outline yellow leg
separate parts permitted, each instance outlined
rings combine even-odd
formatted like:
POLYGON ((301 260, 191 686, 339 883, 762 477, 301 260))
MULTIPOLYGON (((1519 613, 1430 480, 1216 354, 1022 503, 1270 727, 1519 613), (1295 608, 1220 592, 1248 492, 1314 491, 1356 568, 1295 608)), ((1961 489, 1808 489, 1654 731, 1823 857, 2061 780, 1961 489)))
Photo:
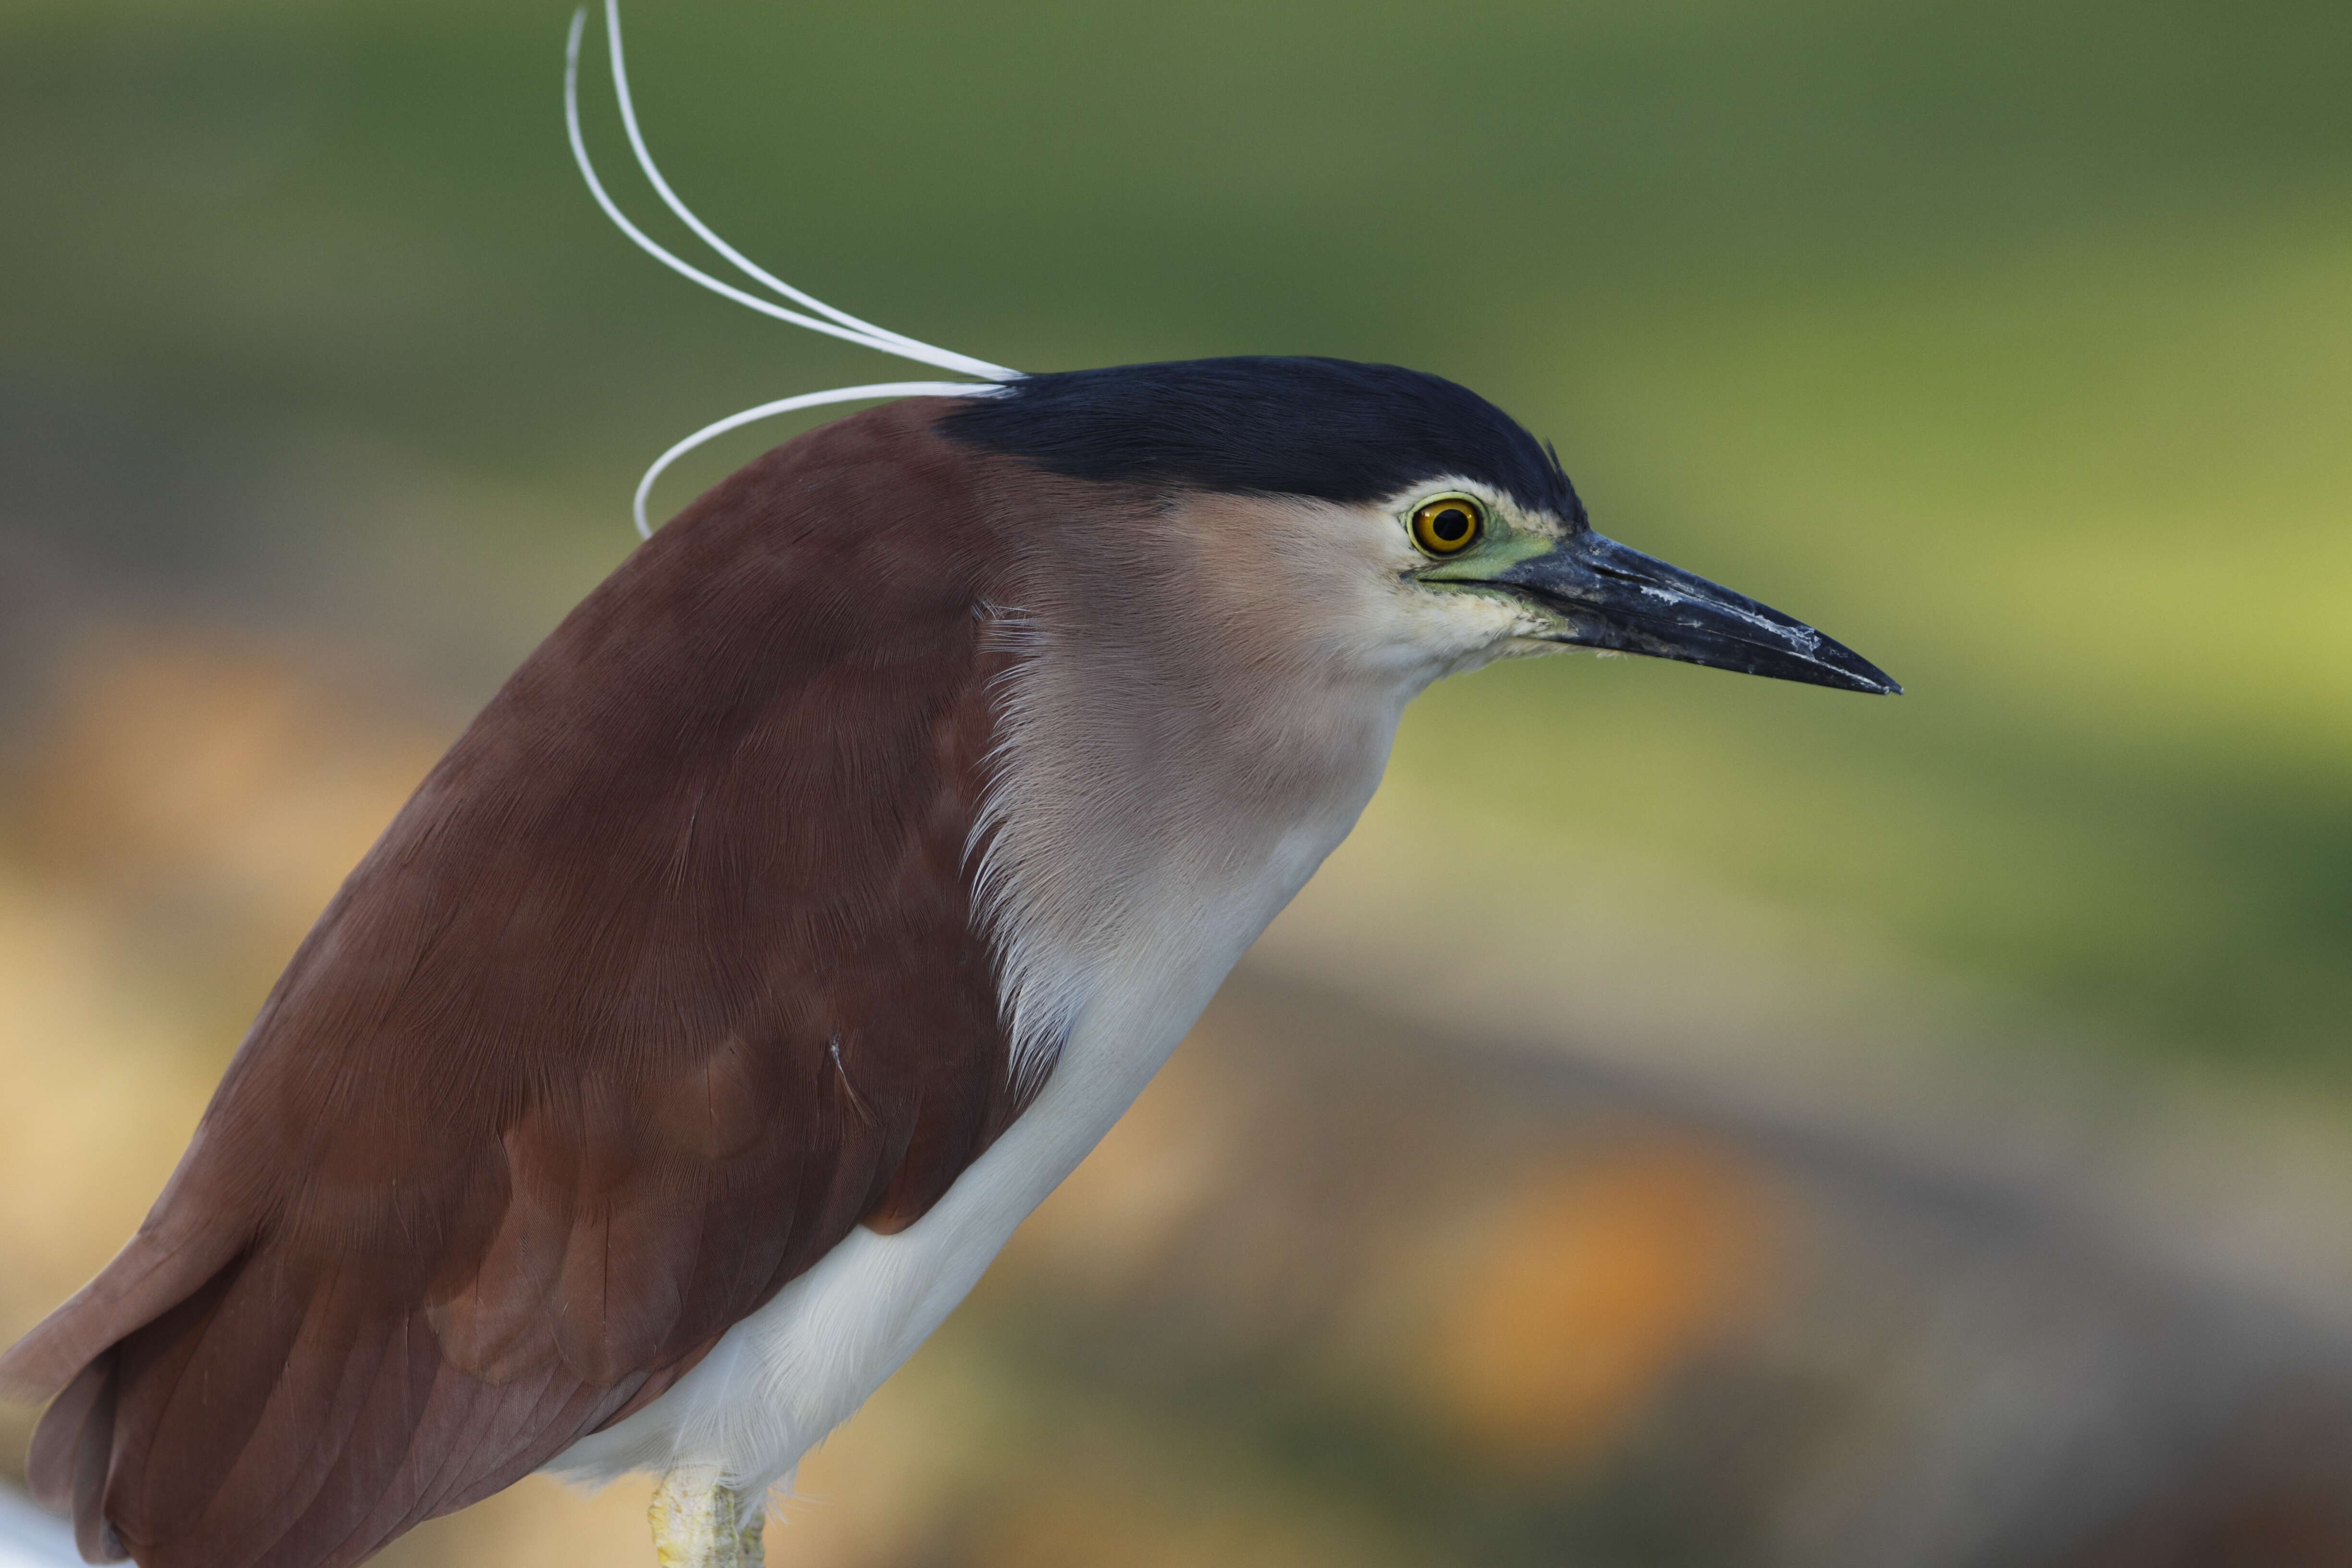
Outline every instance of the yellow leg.
POLYGON ((764 1499, 750 1498, 725 1484, 716 1466, 680 1466, 667 1473, 656 1489, 648 1511, 660 1568, 763 1568, 764 1499))

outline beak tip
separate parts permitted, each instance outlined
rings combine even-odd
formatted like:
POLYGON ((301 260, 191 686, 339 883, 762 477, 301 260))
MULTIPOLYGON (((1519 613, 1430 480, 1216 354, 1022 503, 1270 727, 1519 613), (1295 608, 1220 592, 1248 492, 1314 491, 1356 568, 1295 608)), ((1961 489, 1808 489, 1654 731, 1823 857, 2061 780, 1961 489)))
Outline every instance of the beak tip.
POLYGON ((1845 645, 1807 627, 1806 634, 1818 640, 1802 664, 1792 668, 1785 664, 1766 667, 1748 666, 1747 673, 1798 681, 1873 696, 1903 696, 1904 687, 1885 672, 1845 645))
MULTIPOLYGON (((1864 695, 1897 696, 1905 694, 1903 686, 1871 661, 1843 644, 1806 627, 1820 641, 1813 654, 1814 660, 1824 668, 1834 672, 1841 679, 1822 681, 1821 684, 1841 686, 1864 695)), ((1757 671, 1776 674, 1780 671, 1757 671)))

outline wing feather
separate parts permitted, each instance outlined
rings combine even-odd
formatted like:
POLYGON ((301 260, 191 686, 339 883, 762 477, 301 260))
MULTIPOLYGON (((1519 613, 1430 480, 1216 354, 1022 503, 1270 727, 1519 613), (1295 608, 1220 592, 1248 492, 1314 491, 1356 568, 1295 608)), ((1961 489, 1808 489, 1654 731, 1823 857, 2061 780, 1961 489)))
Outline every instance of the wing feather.
POLYGON ((135 1555, 146 1568, 341 1568, 422 1521, 490 1494, 671 1385, 719 1337, 859 1224, 908 1224, 1017 1115, 989 954, 973 920, 966 852, 990 748, 992 661, 981 616, 1001 554, 972 497, 969 454, 929 433, 937 405, 904 404, 843 421, 776 450, 701 500, 593 594, 494 699, 346 883, 265 1005, 172 1183, 134 1240, 100 1277, 0 1360, 0 1380, 55 1401, 37 1434, 32 1477, 44 1497, 73 1507, 86 1555, 135 1555))

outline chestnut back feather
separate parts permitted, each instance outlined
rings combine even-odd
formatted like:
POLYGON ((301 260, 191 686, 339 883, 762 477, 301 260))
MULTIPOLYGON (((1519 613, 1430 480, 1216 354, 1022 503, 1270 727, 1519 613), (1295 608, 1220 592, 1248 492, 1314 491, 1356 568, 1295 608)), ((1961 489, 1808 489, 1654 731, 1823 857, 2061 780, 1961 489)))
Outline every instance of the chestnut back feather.
POLYGON ((0 1378, 57 1400, 37 1434, 34 1477, 47 1499, 72 1502, 86 1553, 164 1568, 341 1568, 418 1522, 487 1496, 653 1397, 859 1221, 889 1229, 917 1218, 1017 1114, 986 939, 975 931, 967 848, 992 739, 987 604, 1006 552, 974 499, 974 468, 1003 461, 929 433, 942 403, 920 400, 866 412, 781 447, 713 490, 622 565, 524 664, 431 774, 337 895, 269 997, 165 1194, 121 1258, 0 1362, 0 1378))

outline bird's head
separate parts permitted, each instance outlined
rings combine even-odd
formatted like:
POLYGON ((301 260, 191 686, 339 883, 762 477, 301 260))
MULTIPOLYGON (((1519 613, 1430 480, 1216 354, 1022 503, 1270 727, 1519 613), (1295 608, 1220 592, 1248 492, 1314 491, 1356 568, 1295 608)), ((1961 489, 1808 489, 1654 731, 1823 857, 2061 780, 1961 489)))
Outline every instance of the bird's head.
POLYGON ((996 395, 963 403, 940 422, 945 434, 1070 478, 1145 488, 1193 527, 1183 555, 1205 591, 1276 613, 1317 640, 1420 669, 1423 679, 1511 656, 1578 647, 1632 653, 1869 693, 1895 694, 1900 686, 1849 648, 1783 614, 1596 532, 1555 454, 1495 405, 1449 381, 1397 367, 1313 358, 1246 357, 1131 366, 1024 377, 996 395))

